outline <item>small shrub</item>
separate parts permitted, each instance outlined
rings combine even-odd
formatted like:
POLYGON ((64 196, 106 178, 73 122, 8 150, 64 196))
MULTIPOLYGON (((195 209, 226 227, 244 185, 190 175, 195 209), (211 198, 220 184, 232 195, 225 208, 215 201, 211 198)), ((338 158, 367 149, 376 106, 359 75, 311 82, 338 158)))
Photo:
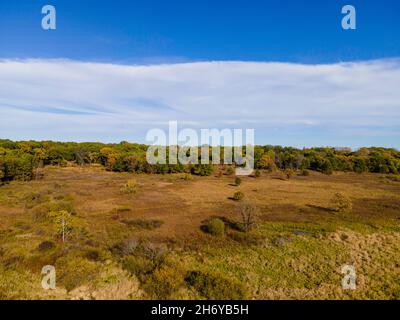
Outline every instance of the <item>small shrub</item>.
POLYGON ((35 254, 27 256, 24 261, 23 264, 24 269, 34 272, 32 273, 36 273, 44 267, 42 266, 49 265, 54 265, 57 259, 57 255, 48 253, 49 254, 44 254, 44 252, 39 252, 39 254, 35 254))
POLYGON ((292 169, 286 169, 284 172, 285 175, 288 180, 293 176, 294 172, 292 169))
POLYGON ((223 236, 225 232, 225 224, 221 219, 215 218, 209 221, 206 226, 206 231, 211 234, 215 236, 223 236))
POLYGON ((139 241, 136 239, 132 238, 116 244, 111 248, 111 252, 117 255, 122 256, 134 255, 136 250, 139 245, 139 241))
POLYGON ((256 169, 254 173, 254 177, 256 177, 257 178, 261 176, 261 171, 257 169, 256 169))
POLYGON ((27 288, 31 283, 32 279, 28 272, 24 272, 18 271, 11 269, 6 268, 0 264, 0 300, 16 300, 29 299, 29 294, 27 288))
POLYGON ((229 175, 230 176, 234 174, 235 173, 235 169, 233 167, 229 166, 226 170, 226 175, 229 175))
POLYGON ((127 181, 121 189, 121 192, 124 193, 128 194, 132 194, 136 193, 138 188, 138 184, 136 180, 132 179, 131 179, 127 181))
POLYGON ((152 261, 153 265, 157 268, 163 264, 165 260, 168 251, 166 247, 162 245, 158 245, 150 242, 143 241, 140 243, 139 250, 139 254, 143 255, 143 256, 152 261))
POLYGON ((48 192, 33 192, 25 196, 25 208, 30 209, 37 205, 48 202, 50 199, 47 193, 48 192))
POLYGON ((240 185, 242 181, 239 177, 236 177, 235 180, 235 184, 236 186, 240 186, 240 185))
POLYGON ((244 198, 244 194, 242 192, 238 191, 239 192, 235 192, 232 198, 233 200, 238 201, 242 200, 244 198))
POLYGON ((76 211, 73 204, 73 198, 69 195, 60 195, 54 198, 55 201, 51 201, 49 205, 50 207, 50 211, 60 211, 64 210, 69 212, 73 215, 76 215, 76 211))
POLYGON ((44 251, 50 250, 54 248, 55 246, 55 244, 51 241, 44 241, 40 243, 38 247, 38 250, 43 252, 44 251))
POLYGON ((89 236, 89 232, 86 228, 82 226, 78 226, 72 229, 70 225, 69 228, 71 231, 71 238, 73 238, 75 240, 79 240, 86 241, 89 236))
POLYGON ((175 267, 165 265, 160 268, 156 269, 150 277, 146 281, 144 285, 145 290, 151 297, 161 299, 168 299, 183 286, 184 282, 183 276, 179 273, 175 267))
POLYGON ((235 280, 232 278, 226 278, 221 276, 203 272, 199 271, 190 271, 186 276, 185 280, 189 285, 194 287, 201 295, 208 299, 217 300, 228 300, 226 299, 235 300, 246 299, 247 295, 244 286, 240 282, 235 280))
POLYGON ((301 176, 309 176, 310 172, 306 169, 303 169, 301 172, 301 176))
POLYGON ((84 258, 67 256, 64 256, 56 261, 57 279, 57 284, 60 284, 66 288, 68 292, 76 288, 91 282, 98 276, 99 272, 97 265, 95 263, 84 258))
POLYGON ((32 210, 32 217, 33 221, 37 222, 41 222, 45 221, 48 217, 48 213, 52 210, 50 210, 50 204, 48 203, 44 203, 46 204, 42 204, 35 206, 32 210))
POLYGON ((191 174, 185 173, 179 177, 183 180, 188 181, 193 180, 193 176, 191 174))
POLYGON ((155 267, 151 260, 146 258, 142 256, 128 256, 123 259, 123 260, 122 264, 123 268, 132 274, 136 276, 141 280, 143 280, 143 276, 152 273, 155 268, 155 267))
POLYGON ((233 240, 243 245, 252 246, 264 245, 266 244, 266 240, 264 237, 250 233, 246 233, 234 231, 233 231, 229 233, 229 237, 233 240))
POLYGON ((111 250, 114 254, 117 254, 123 256, 129 256, 142 257, 151 261, 154 269, 163 264, 167 253, 167 249, 161 245, 154 244, 145 240, 129 239, 125 241, 117 244, 112 247, 111 250))
POLYGON ((72 215, 76 215, 76 212, 73 203, 69 201, 64 201, 66 200, 56 203, 52 204, 51 207, 51 211, 66 211, 70 213, 72 215))
POLYGON ((102 257, 100 251, 95 249, 90 249, 85 253, 85 257, 89 260, 94 261, 101 261, 102 259, 102 257))
POLYGON ((341 192, 337 192, 332 199, 333 208, 336 212, 345 213, 350 213, 352 210, 352 202, 350 198, 348 196, 341 192))
POLYGON ((241 227, 243 231, 247 232, 251 230, 256 227, 259 219, 259 211, 257 207, 251 203, 249 202, 242 202, 242 203, 238 205, 236 209, 238 213, 239 217, 239 224, 241 227))
POLYGON ((212 164, 197 164, 191 169, 191 173, 195 175, 204 176, 208 176, 212 174, 214 170, 214 168, 212 164))
POLYGON ((290 238, 282 236, 279 236, 275 238, 272 243, 277 247, 283 247, 287 245, 291 240, 290 238))
POLYGON ((76 215, 76 211, 73 204, 73 200, 71 196, 59 195, 50 200, 48 195, 44 196, 40 194, 32 194, 28 199, 30 201, 25 203, 25 207, 30 210, 31 208, 32 218, 35 222, 41 222, 46 220, 51 212, 59 212, 64 211, 68 212, 72 215, 76 215))

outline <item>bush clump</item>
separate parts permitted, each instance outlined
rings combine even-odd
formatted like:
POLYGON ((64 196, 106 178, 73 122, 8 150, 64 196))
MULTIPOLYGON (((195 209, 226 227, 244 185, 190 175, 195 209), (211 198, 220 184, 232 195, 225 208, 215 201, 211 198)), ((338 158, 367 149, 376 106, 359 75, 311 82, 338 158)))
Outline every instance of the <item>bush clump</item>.
POLYGON ((193 287, 203 296, 208 299, 219 300, 235 300, 246 299, 247 294, 245 289, 241 283, 231 278, 226 278, 222 276, 206 273, 199 271, 190 271, 186 276, 185 280, 189 285, 193 287))
POLYGON ((66 288, 68 292, 76 288, 91 282, 98 276, 99 272, 98 266, 92 261, 88 260, 84 258, 73 256, 64 256, 56 261, 57 279, 57 284, 59 283, 66 288))
POLYGON ((44 241, 40 243, 38 247, 38 250, 44 252, 42 251, 47 251, 53 249, 55 246, 54 242, 50 241, 44 241))
MULTIPOLYGON (((165 258, 167 254, 167 248, 161 245, 154 244, 145 240, 129 239, 125 241, 117 244, 111 248, 112 252, 121 256, 127 256, 140 257, 150 261, 153 270, 160 266, 164 263, 165 258)), ((137 263, 147 262, 145 261, 136 261, 132 262, 132 259, 130 262, 134 263, 139 262, 137 263)))
POLYGON ((104 260, 103 259, 102 255, 100 251, 96 249, 90 249, 85 253, 85 257, 89 260, 94 261, 96 262, 104 260))
POLYGON ((155 269, 153 262, 149 259, 143 256, 128 256, 123 259, 122 264, 123 268, 133 275, 138 276, 139 280, 143 280, 143 277, 148 274, 152 273, 155 269))
POLYGON ((213 173, 214 169, 212 164, 197 164, 191 169, 191 173, 195 175, 204 176, 209 176, 213 173))
POLYGON ((144 284, 144 288, 147 293, 153 298, 162 299, 170 299, 172 295, 180 289, 184 284, 184 279, 182 275, 178 272, 176 268, 166 265, 164 265, 154 271, 151 276, 147 278, 146 282, 144 284))
POLYGON ((136 276, 144 287, 144 288, 150 295, 152 297, 163 299, 167 298, 175 289, 174 283, 177 279, 166 266, 165 259, 166 259, 167 251, 165 247, 153 244, 143 240, 139 240, 135 244, 131 243, 130 246, 129 255, 123 257, 122 262, 122 267, 130 273, 136 276), (163 276, 167 277, 163 280, 163 276))
POLYGON ((235 192, 232 198, 233 200, 238 201, 242 200, 244 197, 244 193, 243 193, 239 191, 237 192, 235 192))
POLYGON ((215 236, 223 236, 225 233, 225 224, 221 219, 217 218, 214 218, 209 221, 208 222, 206 226, 206 231, 210 234, 214 235, 215 236))
POLYGON ((30 209, 40 204, 46 203, 50 201, 50 199, 49 192, 45 190, 46 191, 36 192, 32 192, 28 194, 24 197, 24 200, 25 208, 30 209))
POLYGON ((231 231, 228 236, 233 240, 243 245, 252 246, 264 246, 267 242, 265 238, 261 236, 251 233, 246 233, 235 231, 231 231))
POLYGON ((332 199, 333 210, 340 213, 350 213, 352 210, 352 202, 350 198, 348 196, 341 192, 337 192, 332 199))
POLYGON ((240 186, 242 182, 242 180, 238 177, 236 177, 235 180, 235 184, 236 186, 240 186))
POLYGON ((193 176, 192 175, 188 173, 184 173, 180 178, 185 181, 188 181, 193 180, 193 176))
POLYGON ((73 203, 74 201, 73 197, 71 195, 67 194, 56 194, 51 201, 47 201, 50 207, 50 211, 59 211, 64 210, 69 212, 73 215, 76 215, 76 211, 73 203))
POLYGON ((291 169, 286 169, 284 172, 285 176, 286 174, 286 179, 288 180, 294 175, 294 171, 291 169))
POLYGON ((226 175, 230 176, 234 174, 235 173, 235 169, 233 167, 229 166, 230 167, 227 167, 226 171, 226 175))
POLYGON ((139 245, 139 241, 135 238, 131 238, 126 240, 125 241, 119 242, 112 246, 110 249, 111 252, 116 255, 123 256, 133 255, 139 245))
POLYGON ((41 204, 34 207, 33 208, 31 212, 32 212, 32 218, 34 222, 42 222, 46 220, 48 216, 48 213, 51 211, 49 202, 46 204, 41 204))
POLYGON ((136 193, 138 188, 138 184, 136 180, 134 179, 129 179, 123 186, 121 189, 121 192, 124 193, 128 194, 132 194, 136 193))
POLYGON ((310 173, 309 170, 305 169, 302 169, 301 174, 301 176, 309 176, 310 173))
POLYGON ((256 177, 257 178, 261 176, 261 171, 257 169, 256 169, 254 173, 254 177, 256 177))
POLYGON ((72 198, 68 196, 58 196, 53 199, 47 198, 47 200, 33 204, 30 204, 27 208, 31 209, 33 222, 40 222, 44 221, 49 218, 49 213, 54 212, 66 211, 67 212, 74 216, 76 215, 76 211, 73 202, 72 198))

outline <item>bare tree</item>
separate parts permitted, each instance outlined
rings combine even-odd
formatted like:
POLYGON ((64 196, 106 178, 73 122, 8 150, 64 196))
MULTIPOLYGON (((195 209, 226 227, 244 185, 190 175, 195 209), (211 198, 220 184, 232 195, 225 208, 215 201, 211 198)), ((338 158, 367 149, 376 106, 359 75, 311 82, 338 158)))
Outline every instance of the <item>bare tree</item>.
POLYGON ((239 204, 238 205, 236 209, 239 216, 240 222, 241 228, 242 226, 243 231, 247 232, 256 227, 259 220, 259 214, 260 216, 259 210, 255 205, 248 201, 244 201, 239 204))

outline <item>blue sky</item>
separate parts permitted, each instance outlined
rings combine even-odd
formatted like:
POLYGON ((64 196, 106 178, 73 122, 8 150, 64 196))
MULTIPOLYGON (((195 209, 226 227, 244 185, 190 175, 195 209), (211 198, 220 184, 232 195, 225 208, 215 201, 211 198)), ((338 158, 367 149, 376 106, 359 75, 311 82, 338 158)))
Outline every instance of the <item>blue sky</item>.
POLYGON ((0 37, 1 43, 0 58, 65 58, 83 60, 110 61, 123 63, 140 62, 146 63, 172 61, 236 60, 253 61, 282 61, 314 63, 372 59, 400 56, 399 18, 400 2, 396 0, 342 1, 332 0, 322 1, 318 0, 225 1, 197 0, 147 1, 121 0, 105 1, 87 0, 83 1, 65 0, 42 1, 34 0, 0 0, 0 37), (43 32, 40 26, 41 7, 46 4, 53 4, 57 10, 57 32, 43 32), (354 32, 343 31, 340 24, 342 6, 349 3, 356 7, 358 30, 354 32))
POLYGON ((372 145, 400 147, 400 97, 397 93, 400 79, 400 1, 393 0, 345 1, 299 1, 293 0, 271 1, 123 1, 0 0, 0 116, 10 122, 0 128, 0 136, 15 139, 95 140, 110 141, 126 140, 143 142, 148 129, 166 126, 169 119, 181 121, 183 127, 252 128, 256 129, 256 142, 262 144, 278 144, 298 146, 325 145, 358 147, 372 145), (41 30, 41 7, 50 3, 57 8, 57 31, 41 30), (353 4, 357 11, 357 30, 346 31, 341 28, 341 7, 346 4, 353 4))

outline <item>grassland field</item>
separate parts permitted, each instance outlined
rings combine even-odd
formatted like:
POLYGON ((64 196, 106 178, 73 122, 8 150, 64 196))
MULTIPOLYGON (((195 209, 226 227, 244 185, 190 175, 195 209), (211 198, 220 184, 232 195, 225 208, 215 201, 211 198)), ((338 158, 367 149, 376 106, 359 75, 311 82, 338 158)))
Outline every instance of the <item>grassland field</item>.
POLYGON ((307 177, 296 173, 289 180, 280 172, 268 173, 263 171, 260 177, 243 177, 240 186, 234 184, 234 176, 227 175, 202 177, 178 174, 154 175, 109 172, 98 166, 76 167, 45 167, 42 180, 25 182, 13 181, 0 187, 0 299, 400 299, 400 179, 394 175, 345 173, 341 172, 328 175, 312 172, 307 177), (237 202, 230 197, 240 190, 246 199, 260 210, 259 226, 246 233, 235 228, 237 202), (72 213, 64 243, 59 234, 59 226, 47 217, 53 210, 64 210, 72 213), (55 290, 43 290, 41 269, 46 265, 55 265, 58 285, 55 290), (354 265, 357 277, 357 289, 343 290, 341 268, 345 264, 354 265), (344 193, 352 200, 352 212, 342 213, 332 210, 332 198, 336 192, 344 193), (203 231, 203 226, 214 216, 225 222, 225 234, 217 236, 203 231), (123 192, 123 186, 130 180, 136 181, 135 192, 123 192))

